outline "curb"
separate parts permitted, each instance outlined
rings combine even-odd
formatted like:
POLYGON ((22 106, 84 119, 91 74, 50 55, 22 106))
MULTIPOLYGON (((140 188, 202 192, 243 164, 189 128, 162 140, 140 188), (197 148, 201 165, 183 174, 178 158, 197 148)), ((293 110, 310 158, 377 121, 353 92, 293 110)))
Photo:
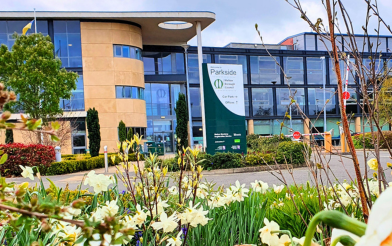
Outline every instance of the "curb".
MULTIPOLYGON (((266 166, 268 165, 262 165, 264 166, 246 167, 239 168, 223 169, 219 169, 213 170, 207 171, 209 170, 203 170, 202 174, 205 176, 211 175, 224 174, 246 173, 267 171, 275 170, 279 170, 279 165, 272 165, 266 166)), ((305 167, 307 166, 306 164, 296 165, 288 164, 288 168, 291 169, 296 168, 305 167)), ((279 164, 281 165, 280 169, 283 169, 285 170, 287 168, 285 164, 279 164)), ((186 174, 191 174, 191 172, 187 171, 186 174)))

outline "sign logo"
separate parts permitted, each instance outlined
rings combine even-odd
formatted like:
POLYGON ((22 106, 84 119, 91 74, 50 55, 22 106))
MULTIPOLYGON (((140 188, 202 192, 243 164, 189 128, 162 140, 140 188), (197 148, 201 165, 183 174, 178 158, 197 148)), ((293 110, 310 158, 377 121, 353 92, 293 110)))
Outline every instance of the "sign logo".
POLYGON ((293 133, 293 138, 295 139, 299 139, 301 137, 301 133, 298 131, 297 131, 293 133))
POLYGON ((219 79, 217 79, 214 81, 214 85, 216 89, 221 89, 223 86, 223 81, 219 79))
POLYGON ((343 96, 342 94, 344 100, 346 100, 350 99, 350 93, 347 91, 343 92, 343 96))

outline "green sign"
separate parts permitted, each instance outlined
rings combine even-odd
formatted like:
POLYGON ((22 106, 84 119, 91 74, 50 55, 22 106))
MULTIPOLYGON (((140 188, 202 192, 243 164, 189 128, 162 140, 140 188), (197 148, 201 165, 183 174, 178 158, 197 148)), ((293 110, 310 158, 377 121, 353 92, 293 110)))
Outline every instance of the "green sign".
POLYGON ((203 63, 203 79, 204 97, 205 115, 206 135, 207 153, 212 154, 219 152, 227 152, 246 153, 246 134, 245 115, 244 94, 242 65, 218 64, 209 64, 203 63))

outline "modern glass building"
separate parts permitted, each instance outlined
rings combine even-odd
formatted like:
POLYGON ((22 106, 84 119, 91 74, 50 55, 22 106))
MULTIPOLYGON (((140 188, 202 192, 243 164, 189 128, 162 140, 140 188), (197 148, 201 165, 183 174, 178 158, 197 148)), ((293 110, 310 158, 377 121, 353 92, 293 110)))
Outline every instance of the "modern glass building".
MULTIPOLYGON (((86 110, 95 107, 99 113, 102 139, 101 146, 108 146, 109 151, 114 151, 118 138, 118 124, 121 120, 136 133, 143 135, 145 139, 165 143, 166 152, 174 152, 176 144, 176 117, 174 109, 179 93, 189 94, 190 99, 193 136, 192 140, 194 144, 201 144, 203 135, 200 96, 200 84, 197 47, 190 47, 186 54, 183 47, 189 40, 196 36, 198 24, 201 31, 215 21, 215 14, 210 12, 37 12, 37 31, 50 36, 54 46, 54 55, 62 61, 63 67, 80 75, 71 100, 61 100, 60 105, 64 112, 64 118, 68 119, 75 127, 70 146, 62 153, 84 153, 88 147, 85 122, 86 110)), ((267 45, 271 58, 261 44, 251 44, 231 43, 224 47, 202 47, 203 63, 241 64, 243 68, 245 105, 247 132, 265 135, 284 133, 290 134, 289 128, 283 128, 282 133, 280 125, 286 112, 291 112, 292 122, 285 121, 286 126, 291 124, 293 130, 303 133, 309 132, 309 124, 311 131, 326 131, 334 129, 334 139, 340 138, 338 124, 340 117, 337 94, 337 80, 332 69, 331 60, 328 55, 328 42, 324 45, 315 33, 302 33, 287 38, 278 44, 267 45), (324 107, 324 94, 329 101, 326 107, 327 125, 319 115, 324 107), (290 90, 280 68, 276 63, 280 65, 289 78, 290 90), (309 117, 311 122, 303 122, 301 111, 309 117), (299 107, 293 105, 289 108, 293 96, 299 107), (324 81, 326 89, 322 89, 324 81)), ((13 36, 14 32, 21 34, 23 27, 33 19, 33 12, 0 12, 0 43, 7 45, 10 50, 14 42, 13 36)), ((363 93, 357 85, 355 71, 351 68, 349 80, 349 89, 351 96, 347 103, 347 112, 353 116, 351 127, 352 132, 361 132, 361 125, 366 124, 360 120, 361 110, 359 106, 363 93)), ((391 54, 388 48, 392 48, 392 36, 383 36, 379 39, 382 53, 381 59, 387 59, 391 54)), ((364 45, 363 37, 357 35, 357 44, 366 48, 363 52, 365 60, 370 55, 369 45, 364 45)), ((346 46, 343 37, 338 37, 340 51, 344 51, 346 46)), ((345 63, 341 61, 341 70, 345 71, 345 63)), ((15 141, 23 141, 21 137, 15 136, 15 141)), ((34 26, 26 35, 35 32, 34 26)))

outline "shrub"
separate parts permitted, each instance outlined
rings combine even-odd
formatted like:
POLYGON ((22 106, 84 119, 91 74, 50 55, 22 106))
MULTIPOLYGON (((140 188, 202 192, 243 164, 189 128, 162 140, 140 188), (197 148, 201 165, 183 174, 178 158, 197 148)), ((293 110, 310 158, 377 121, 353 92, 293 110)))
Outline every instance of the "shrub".
POLYGON ((10 176, 14 175, 19 176, 22 171, 19 165, 32 167, 36 166, 42 171, 48 167, 55 159, 55 152, 53 146, 47 146, 39 144, 35 144, 27 145, 19 143, 11 143, 13 144, 0 145, 0 149, 8 154, 8 158, 6 162, 2 165, 0 165, 0 172, 2 176, 10 176))
POLYGON ((246 157, 246 164, 251 166, 264 165, 267 163, 268 164, 274 164, 273 154, 258 153, 252 154, 249 153, 246 157))
POLYGON ((87 126, 88 130, 89 146, 91 156, 94 157, 99 155, 100 145, 101 140, 100 131, 100 126, 99 122, 98 111, 94 109, 96 108, 91 109, 91 107, 87 112, 87 126))
POLYGON ((13 130, 11 129, 6 129, 6 136, 5 143, 7 144, 14 143, 13 132, 13 130))
POLYGON ((255 141, 259 139, 259 135, 255 134, 250 134, 246 136, 247 146, 249 148, 254 149, 255 141))
POLYGON ((178 100, 177 100, 175 109, 177 124, 175 131, 176 129, 176 134, 178 139, 180 140, 177 146, 177 150, 180 149, 188 147, 188 121, 189 119, 187 106, 186 99, 184 94, 180 93, 178 96, 178 100))
MULTIPOLYGON (((372 149, 374 149, 372 134, 370 131, 369 133, 365 133, 365 139, 363 139, 363 134, 360 134, 353 136, 354 147, 358 149, 362 149, 363 147, 363 141, 365 144, 365 148, 372 149)), ((382 133, 387 142, 387 144, 378 132, 374 132, 375 138, 376 139, 378 138, 380 142, 380 148, 387 148, 388 144, 392 149, 392 131, 383 131, 382 133)))
POLYGON ((287 141, 279 143, 277 150, 276 159, 277 162, 281 164, 285 164, 286 162, 290 164, 304 164, 305 162, 305 157, 308 159, 311 155, 311 149, 306 143, 296 142, 290 142, 287 141), (308 153, 308 157, 307 155, 305 149, 308 153))
POLYGON ((247 143, 249 148, 253 150, 262 151, 266 153, 275 152, 280 142, 292 142, 291 138, 287 137, 283 135, 275 135, 271 137, 259 137, 256 135, 252 135, 249 137, 247 137, 247 143))
MULTIPOLYGON (((124 142, 125 141, 127 136, 126 135, 126 128, 125 123, 121 120, 119 123, 118 130, 118 134, 119 140, 120 142, 124 142)), ((123 151, 121 145, 120 149, 121 153, 123 151)))
POLYGON ((246 165, 242 162, 242 158, 241 154, 228 152, 226 153, 216 153, 216 154, 212 156, 208 155, 204 156, 207 157, 205 162, 204 160, 204 164, 204 165, 209 163, 208 162, 209 160, 211 165, 209 168, 208 166, 204 169, 218 169, 235 168, 242 167, 246 165))

